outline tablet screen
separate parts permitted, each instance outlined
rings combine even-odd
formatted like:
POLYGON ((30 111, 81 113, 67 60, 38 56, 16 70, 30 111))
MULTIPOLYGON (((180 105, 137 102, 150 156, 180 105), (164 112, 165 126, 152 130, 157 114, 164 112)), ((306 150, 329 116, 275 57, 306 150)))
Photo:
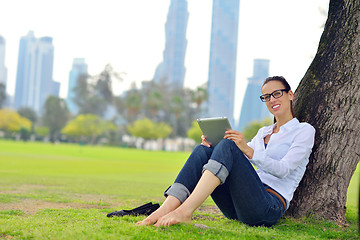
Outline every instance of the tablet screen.
POLYGON ((206 141, 211 144, 210 145, 214 146, 224 138, 225 132, 227 130, 231 129, 231 126, 229 122, 227 117, 218 117, 214 118, 203 118, 197 119, 197 121, 201 130, 202 131, 204 136, 206 136, 206 141))

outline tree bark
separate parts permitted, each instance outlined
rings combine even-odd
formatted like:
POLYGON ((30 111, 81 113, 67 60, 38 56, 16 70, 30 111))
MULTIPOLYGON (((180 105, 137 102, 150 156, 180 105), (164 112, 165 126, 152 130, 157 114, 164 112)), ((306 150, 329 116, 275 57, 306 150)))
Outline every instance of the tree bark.
POLYGON ((295 194, 287 214, 297 217, 312 215, 318 218, 332 219, 340 224, 345 224, 346 196, 350 180, 355 170, 360 157, 360 42, 360 0, 330 0, 328 18, 321 38, 316 56, 299 85, 295 93, 294 107, 300 121, 306 121, 315 127, 316 131, 315 144, 304 176, 295 194))

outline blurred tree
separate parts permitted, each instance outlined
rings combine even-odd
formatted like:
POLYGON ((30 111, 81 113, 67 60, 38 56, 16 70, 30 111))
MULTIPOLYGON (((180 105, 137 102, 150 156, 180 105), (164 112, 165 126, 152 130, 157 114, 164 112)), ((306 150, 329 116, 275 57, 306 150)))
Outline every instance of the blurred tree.
POLYGON ((24 141, 28 141, 30 138, 31 132, 32 131, 26 128, 22 127, 21 127, 19 132, 20 134, 20 139, 24 141))
POLYGON ((99 76, 97 76, 96 86, 95 88, 99 96, 102 96, 108 103, 112 103, 113 97, 112 84, 111 73, 113 69, 112 68, 109 64, 105 66, 105 69, 101 72, 99 76))
POLYGON ((84 115, 79 115, 74 119, 69 122, 61 131, 62 134, 79 139, 83 137, 87 138, 90 143, 93 144, 96 142, 97 137, 107 131, 112 131, 116 130, 116 126, 109 121, 103 121, 99 116, 91 114, 82 114, 84 115))
POLYGON ((123 76, 124 78, 125 73, 121 72, 115 72, 110 64, 107 64, 102 72, 97 76, 95 76, 96 81, 96 85, 95 88, 99 96, 100 96, 107 101, 106 102, 111 104, 113 101, 113 94, 112 85, 114 80, 119 81, 123 81, 123 76))
POLYGON ((143 81, 142 86, 140 92, 142 96, 142 109, 140 110, 140 114, 154 121, 159 122, 157 121, 169 122, 169 116, 168 111, 169 107, 169 101, 171 93, 169 91, 168 86, 162 83, 155 83, 152 81, 143 81))
POLYGON ((89 83, 90 76, 88 75, 80 75, 78 79, 77 78, 77 83, 75 87, 73 88, 74 94, 74 98, 72 99, 77 106, 79 110, 79 114, 95 114, 101 116, 102 116, 106 109, 107 104, 104 98, 100 98, 99 96, 95 94, 95 87, 94 85, 89 83))
POLYGON ((124 99, 120 96, 115 96, 113 100, 114 103, 114 107, 115 105, 117 111, 120 115, 124 115, 125 113, 126 107, 124 99))
POLYGON ((137 89, 135 84, 132 84, 131 89, 126 92, 124 97, 118 97, 117 104, 116 104, 119 114, 122 114, 130 124, 137 119, 146 117, 156 122, 164 122, 169 123, 174 130, 173 136, 177 136, 186 137, 186 133, 190 126, 193 119, 195 119, 196 111, 196 103, 193 102, 193 94, 190 89, 186 89, 170 87, 163 83, 155 83, 151 81, 142 81, 142 89, 137 89), (125 107, 126 111, 122 111, 125 107))
POLYGON ((171 100, 170 105, 170 110, 174 117, 174 130, 173 132, 176 137, 178 134, 178 121, 180 117, 182 112, 184 112, 185 108, 185 105, 183 99, 180 95, 174 95, 171 100))
POLYGON ((8 136, 9 133, 18 132, 23 128, 28 130, 29 132, 31 128, 31 121, 26 118, 22 117, 16 112, 12 110, 8 109, 0 109, 0 129, 4 130, 8 136))
POLYGON ((49 128, 47 127, 41 126, 37 126, 39 127, 35 127, 34 130, 35 133, 37 137, 44 138, 48 136, 49 136, 49 128))
POLYGON ((208 98, 208 94, 206 85, 204 84, 203 86, 197 87, 195 91, 192 91, 192 101, 196 103, 196 109, 197 113, 200 113, 201 106, 203 102, 205 102, 208 98))
POLYGON ((140 93, 137 89, 132 89, 128 91, 125 98, 125 105, 127 112, 126 117, 129 122, 133 122, 137 117, 142 107, 142 97, 140 93))
POLYGON ((163 109, 164 105, 163 101, 164 101, 163 97, 160 91, 156 90, 152 91, 146 96, 146 103, 145 108, 149 110, 152 118, 154 119, 157 115, 159 110, 162 109, 163 109))
POLYGON ((200 113, 196 109, 196 105, 193 101, 193 97, 191 89, 186 88, 182 90, 181 95, 182 99, 184 103, 184 109, 180 116, 178 120, 178 126, 177 131, 179 136, 183 137, 187 137, 187 132, 191 126, 193 121, 198 117, 199 117, 200 113))
POLYGON ((88 97, 90 94, 90 87, 88 83, 88 81, 89 75, 85 74, 82 74, 77 78, 75 87, 72 90, 74 94, 74 96, 72 99, 72 100, 77 106, 80 112, 86 112, 88 108, 87 106, 88 102, 88 97))
POLYGON ((154 139, 156 138, 156 134, 154 130, 155 128, 155 123, 151 120, 147 118, 139 120, 136 120, 133 124, 129 125, 128 125, 127 129, 130 134, 135 137, 140 137, 146 139, 154 139))
POLYGON ((201 142, 202 131, 201 130, 197 122, 198 121, 194 121, 193 120, 192 125, 190 128, 187 132, 187 137, 194 140, 197 144, 200 144, 201 142))
POLYGON ((164 139, 168 137, 171 134, 172 130, 171 126, 165 123, 161 122, 155 125, 155 129, 154 130, 156 134, 156 138, 159 139, 164 139))
POLYGON ((254 121, 248 124, 244 127, 243 134, 246 141, 251 141, 254 136, 255 138, 255 136, 260 128, 266 126, 272 125, 273 124, 273 120, 271 118, 267 118, 261 121, 254 121))
POLYGON ((5 106, 6 98, 6 86, 2 83, 0 83, 0 109, 3 108, 4 104, 5 106))
POLYGON ((44 105, 43 115, 42 117, 43 125, 49 128, 50 137, 50 141, 54 142, 57 138, 60 131, 65 125, 67 123, 70 114, 66 104, 65 100, 54 96, 49 96, 46 101, 44 105))
POLYGON ((139 120, 138 120, 133 123, 134 124, 128 125, 127 129, 130 134, 135 137, 140 137, 148 140, 151 139, 165 138, 169 136, 171 132, 171 128, 168 124, 164 123, 158 123, 158 124, 147 118, 139 120))
POLYGON ((72 99, 77 106, 80 114, 93 114, 101 116, 106 112, 108 106, 114 104, 114 97, 112 88, 113 80, 122 81, 125 73, 119 73, 115 72, 110 64, 107 64, 102 72, 98 75, 93 76, 87 75, 82 75, 77 79, 77 83, 73 90, 74 94, 74 98, 72 99))
POLYGON ((28 119, 32 122, 31 131, 32 132, 34 131, 34 127, 37 120, 37 115, 36 113, 32 108, 28 107, 22 107, 20 108, 19 108, 17 112, 21 115, 20 116, 24 117, 28 119))

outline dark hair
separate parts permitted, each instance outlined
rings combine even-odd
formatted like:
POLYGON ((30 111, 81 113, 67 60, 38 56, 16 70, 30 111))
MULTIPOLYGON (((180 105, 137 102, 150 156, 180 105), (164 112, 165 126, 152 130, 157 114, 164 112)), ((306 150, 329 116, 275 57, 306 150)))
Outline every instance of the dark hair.
MULTIPOLYGON (((266 84, 272 81, 278 81, 282 83, 286 90, 286 92, 288 92, 292 89, 291 88, 289 84, 286 79, 282 76, 274 76, 266 78, 262 85, 262 87, 266 84)), ((295 117, 295 114, 293 105, 293 101, 291 99, 290 101, 290 105, 292 116, 295 117)), ((276 123, 276 119, 274 116, 274 123, 276 123)))

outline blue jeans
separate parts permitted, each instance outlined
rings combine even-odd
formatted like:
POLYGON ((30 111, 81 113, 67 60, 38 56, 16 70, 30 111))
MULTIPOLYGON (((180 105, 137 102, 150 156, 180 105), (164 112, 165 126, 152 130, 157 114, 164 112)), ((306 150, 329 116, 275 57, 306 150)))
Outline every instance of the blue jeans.
POLYGON ((226 217, 230 219, 236 219, 251 226, 271 226, 278 221, 286 210, 280 199, 275 195, 266 191, 267 186, 263 184, 249 161, 237 146, 232 140, 225 139, 216 145, 214 149, 199 144, 193 151, 179 173, 174 184, 165 191, 165 196, 171 195, 176 197, 183 203, 194 189, 198 182, 204 170, 209 170, 220 179, 221 183, 213 192, 211 196, 215 203, 226 217))

